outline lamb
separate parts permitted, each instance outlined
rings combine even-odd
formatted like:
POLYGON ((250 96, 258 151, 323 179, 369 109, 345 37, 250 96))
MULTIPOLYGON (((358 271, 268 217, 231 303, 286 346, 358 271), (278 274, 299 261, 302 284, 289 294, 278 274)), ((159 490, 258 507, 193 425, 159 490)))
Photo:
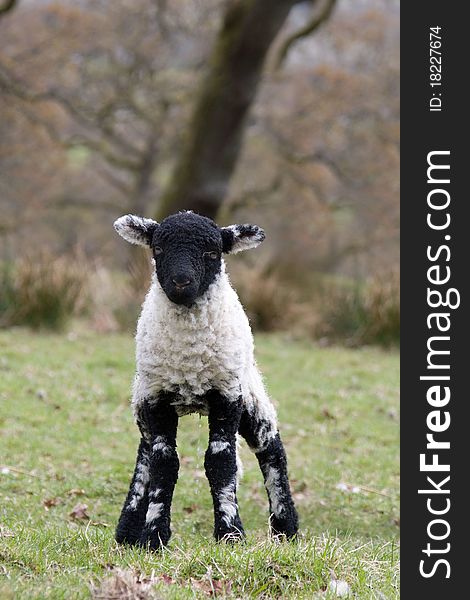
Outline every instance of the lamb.
POLYGON ((151 247, 155 269, 150 289, 144 301, 136 332, 136 372, 133 387, 132 407, 141 436, 134 473, 116 531, 116 542, 156 549, 167 544, 170 538, 170 508, 179 468, 176 441, 178 419, 185 414, 196 412, 208 416, 209 442, 204 463, 214 505, 214 535, 217 540, 238 540, 245 537, 237 502, 237 433, 243 437, 257 457, 269 499, 271 529, 275 535, 291 538, 298 532, 298 518, 289 487, 286 456, 278 430, 275 410, 266 392, 254 358, 253 338, 247 317, 226 273, 222 254, 232 254, 258 246, 265 238, 264 230, 254 225, 233 225, 220 228, 210 219, 188 211, 169 216, 160 222, 132 215, 121 216, 114 224, 116 231, 129 243, 151 247))

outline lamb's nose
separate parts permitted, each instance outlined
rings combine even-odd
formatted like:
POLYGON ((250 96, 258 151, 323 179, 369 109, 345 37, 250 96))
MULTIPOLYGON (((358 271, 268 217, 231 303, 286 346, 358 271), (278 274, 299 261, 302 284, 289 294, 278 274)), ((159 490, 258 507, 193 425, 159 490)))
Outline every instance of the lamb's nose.
POLYGON ((191 281, 186 279, 182 280, 172 279, 173 282, 178 289, 183 289, 189 285, 190 285, 191 281))

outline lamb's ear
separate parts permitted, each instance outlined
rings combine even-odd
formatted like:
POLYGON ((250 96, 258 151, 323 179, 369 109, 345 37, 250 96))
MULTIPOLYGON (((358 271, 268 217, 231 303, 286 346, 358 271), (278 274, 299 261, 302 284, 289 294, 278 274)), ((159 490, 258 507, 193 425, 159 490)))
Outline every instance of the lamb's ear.
POLYGON ((231 254, 234 254, 244 250, 255 248, 265 239, 265 234, 263 229, 255 225, 249 224, 240 224, 238 225, 231 225, 220 229, 222 237, 223 247, 223 252, 231 254))
POLYGON ((154 233, 159 224, 154 220, 132 215, 125 215, 114 221, 114 227, 118 234, 130 243, 144 246, 148 246, 151 244, 154 233))

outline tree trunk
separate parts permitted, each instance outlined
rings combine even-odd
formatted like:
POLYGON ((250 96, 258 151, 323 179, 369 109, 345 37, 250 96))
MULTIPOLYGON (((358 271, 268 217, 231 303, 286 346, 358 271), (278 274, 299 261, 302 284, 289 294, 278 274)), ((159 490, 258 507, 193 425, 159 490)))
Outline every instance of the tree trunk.
POLYGON ((15 7, 17 3, 17 0, 5 0, 2 2, 0 2, 0 18, 1 18, 8 13, 12 11, 15 7))
POLYGON ((227 188, 239 154, 246 115, 254 99, 262 73, 265 58, 271 45, 286 19, 292 7, 299 0, 237 0, 230 3, 209 61, 208 72, 200 91, 182 150, 167 188, 163 194, 157 212, 157 220, 179 210, 190 209, 214 219, 226 194, 227 188))

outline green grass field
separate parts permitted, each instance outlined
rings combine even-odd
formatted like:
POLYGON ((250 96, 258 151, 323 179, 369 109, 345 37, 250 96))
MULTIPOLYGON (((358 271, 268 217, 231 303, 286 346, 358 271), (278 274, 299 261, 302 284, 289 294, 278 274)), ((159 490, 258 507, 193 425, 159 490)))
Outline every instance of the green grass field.
POLYGON ((138 437, 128 404, 133 370, 133 339, 124 335, 100 335, 84 331, 64 337, 15 330, 0 332, 0 599, 89 598, 93 588, 97 598, 204 598, 210 596, 229 598, 335 598, 331 580, 341 580, 357 598, 398 598, 399 473, 398 354, 373 348, 362 349, 322 348, 276 336, 257 336, 257 358, 277 407, 288 458, 292 486, 301 521, 301 535, 296 542, 280 543, 269 539, 267 502, 256 460, 244 445, 242 455, 245 471, 239 490, 240 511, 248 535, 247 542, 234 546, 213 543, 211 501, 203 465, 208 422, 194 415, 181 418, 178 442, 181 468, 172 509, 173 536, 168 549, 158 554, 118 547, 113 540, 114 529, 132 472, 138 437), (86 505, 77 515, 71 516, 78 503, 86 505))

